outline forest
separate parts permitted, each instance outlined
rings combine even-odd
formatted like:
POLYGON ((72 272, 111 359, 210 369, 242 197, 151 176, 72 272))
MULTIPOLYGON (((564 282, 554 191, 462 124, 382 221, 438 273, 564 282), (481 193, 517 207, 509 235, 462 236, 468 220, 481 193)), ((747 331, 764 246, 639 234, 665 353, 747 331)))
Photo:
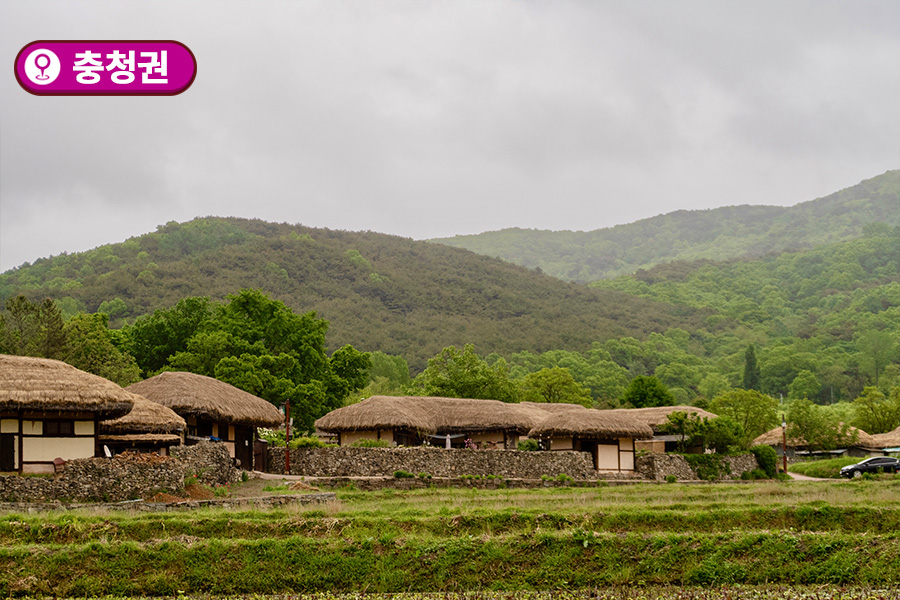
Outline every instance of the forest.
POLYGON ((874 434, 900 426, 900 227, 871 209, 874 201, 859 200, 860 189, 884 201, 890 189, 890 173, 824 199, 801 206, 813 226, 840 212, 840 234, 797 232, 797 240, 840 239, 751 257, 665 261, 618 277, 577 284, 465 250, 369 232, 344 232, 252 220, 210 217, 160 226, 155 232, 82 253, 45 258, 0 274, 0 352, 56 357, 126 385, 166 369, 190 370, 223 378, 265 397, 278 404, 288 397, 309 407, 307 423, 327 409, 374 394, 423 394, 576 403, 605 408, 676 403, 715 408, 756 433, 774 425, 782 413, 855 424, 874 434), (269 342, 275 334, 234 316, 234 302, 257 305, 252 313, 279 315, 284 339, 292 329, 312 332, 313 343, 297 338, 282 348, 269 342), (734 406, 760 401, 763 396, 764 422, 749 424, 734 406))

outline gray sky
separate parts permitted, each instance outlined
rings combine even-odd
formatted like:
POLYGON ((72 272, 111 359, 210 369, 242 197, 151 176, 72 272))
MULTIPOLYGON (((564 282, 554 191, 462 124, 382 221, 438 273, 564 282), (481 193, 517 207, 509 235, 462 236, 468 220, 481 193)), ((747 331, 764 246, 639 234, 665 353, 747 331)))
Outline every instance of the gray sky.
POLYGON ((144 2, 3 0, 0 4, 0 53, 8 69, 0 81, 0 271, 49 255, 83 250, 155 230, 158 224, 208 215, 239 216, 347 230, 370 230, 422 239, 512 227, 593 230, 677 210, 740 204, 793 204, 826 195, 900 165, 900 3, 895 0, 647 1, 364 1, 144 2), (179 97, 34 97, 17 86, 11 66, 21 46, 38 39, 175 39, 191 47, 198 61, 198 79, 179 97))

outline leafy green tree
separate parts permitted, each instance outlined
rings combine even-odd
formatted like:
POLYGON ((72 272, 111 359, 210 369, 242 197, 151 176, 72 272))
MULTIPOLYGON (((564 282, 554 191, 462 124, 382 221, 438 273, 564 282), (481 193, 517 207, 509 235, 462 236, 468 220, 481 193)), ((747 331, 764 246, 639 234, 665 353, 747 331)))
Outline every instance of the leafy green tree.
POLYGON ((429 360, 427 368, 413 380, 412 388, 415 392, 431 396, 500 400, 506 402, 513 402, 517 401, 515 385, 509 378, 507 363, 502 359, 492 365, 476 354, 473 345, 467 344, 462 351, 453 346, 444 348, 440 354, 429 360))
POLYGON ((696 412, 674 411, 667 416, 667 421, 661 425, 660 429, 664 432, 678 437, 677 444, 677 451, 682 453, 686 452, 692 447, 703 443, 708 421, 705 417, 701 418, 696 412))
POLYGON ((537 402, 578 404, 588 407, 592 405, 590 390, 582 386, 575 381, 568 369, 560 367, 545 368, 535 373, 529 373, 521 383, 522 395, 522 400, 537 402))
POLYGON ((746 390, 760 390, 761 374, 759 365, 757 359, 754 344, 749 344, 745 353, 745 362, 742 387, 746 390))
POLYGON ((815 398, 821 387, 815 375, 810 370, 801 370, 794 379, 789 388, 789 398, 793 399, 806 398, 815 398))
POLYGON ((167 365, 170 357, 187 350, 188 340, 204 328, 212 317, 213 305, 207 297, 189 297, 179 300, 174 307, 167 309, 157 309, 153 314, 140 317, 131 325, 122 327, 124 349, 134 356, 144 375, 148 376, 154 374, 167 365))
POLYGON ((887 331, 870 330, 860 334, 856 340, 856 345, 860 352, 862 364, 872 378, 875 386, 879 386, 879 378, 884 369, 895 357, 897 344, 893 335, 887 331))
POLYGON ((199 330, 186 341, 186 350, 177 352, 169 358, 167 368, 188 371, 215 377, 268 400, 277 406, 291 401, 293 416, 301 428, 311 430, 315 419, 340 406, 349 393, 365 385, 371 363, 368 354, 360 352, 349 346, 342 347, 329 358, 325 351, 325 335, 329 324, 313 312, 297 315, 281 302, 270 298, 258 290, 242 290, 239 294, 230 296, 226 304, 216 306, 208 320, 199 319, 199 330))
POLYGON ((853 418, 852 425, 870 434, 886 433, 900 426, 900 387, 895 387, 887 398, 876 386, 867 386, 853 402, 853 418))
POLYGON ((627 403, 636 408, 667 406, 675 405, 675 399, 666 387, 654 376, 639 376, 634 377, 622 396, 623 403, 627 403))
POLYGON ((720 416, 715 418, 708 420, 703 431, 704 443, 706 447, 714 450, 718 453, 731 453, 746 450, 749 445, 747 437, 741 424, 727 416, 720 416))
POLYGON ((5 311, 0 314, 0 352, 17 355, 61 359, 65 356, 67 342, 62 316, 55 303, 48 298, 39 303, 29 301, 25 296, 19 295, 8 299, 5 304, 5 311))
POLYGON ((850 425, 839 421, 837 415, 826 407, 817 405, 805 398, 794 400, 789 407, 787 415, 788 426, 786 433, 789 439, 798 441, 806 445, 807 449, 825 451, 851 445, 858 440, 858 432, 851 429, 850 425))
POLYGON ((708 399, 713 399, 717 396, 731 389, 731 386, 726 376, 722 373, 712 372, 703 377, 698 386, 699 393, 708 399))
POLYGON ((714 398, 710 404, 710 411, 721 417, 727 417, 735 422, 741 427, 743 434, 742 445, 747 447, 752 440, 769 430, 777 424, 777 401, 773 398, 754 390, 735 389, 721 394, 714 398))
POLYGON ((70 319, 65 325, 65 332, 68 342, 64 360, 77 368, 110 380, 122 386, 127 386, 140 380, 140 371, 133 357, 120 351, 113 343, 108 329, 108 317, 105 313, 89 314, 82 313, 70 319))

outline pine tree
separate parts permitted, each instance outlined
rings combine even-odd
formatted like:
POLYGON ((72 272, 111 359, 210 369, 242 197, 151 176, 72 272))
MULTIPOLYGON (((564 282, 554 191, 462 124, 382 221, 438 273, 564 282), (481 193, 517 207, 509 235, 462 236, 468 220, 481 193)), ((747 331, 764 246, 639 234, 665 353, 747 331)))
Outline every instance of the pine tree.
POLYGON ((755 390, 759 391, 760 381, 761 377, 760 370, 756 357, 754 344, 749 344, 745 354, 745 366, 743 378, 743 389, 748 390, 755 390))

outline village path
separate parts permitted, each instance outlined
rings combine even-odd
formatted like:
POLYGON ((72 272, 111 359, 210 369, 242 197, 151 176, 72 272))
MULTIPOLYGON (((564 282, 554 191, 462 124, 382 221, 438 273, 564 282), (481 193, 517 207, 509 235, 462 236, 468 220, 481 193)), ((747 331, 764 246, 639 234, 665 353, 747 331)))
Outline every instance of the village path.
POLYGON ((833 479, 825 478, 817 478, 795 473, 789 471, 788 474, 793 480, 800 481, 834 481, 833 479))

